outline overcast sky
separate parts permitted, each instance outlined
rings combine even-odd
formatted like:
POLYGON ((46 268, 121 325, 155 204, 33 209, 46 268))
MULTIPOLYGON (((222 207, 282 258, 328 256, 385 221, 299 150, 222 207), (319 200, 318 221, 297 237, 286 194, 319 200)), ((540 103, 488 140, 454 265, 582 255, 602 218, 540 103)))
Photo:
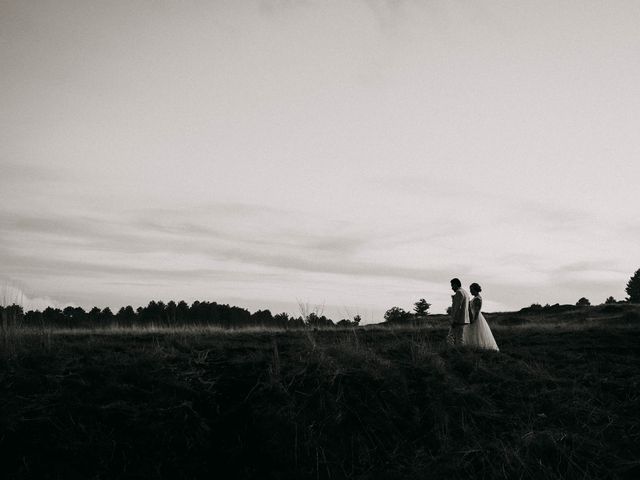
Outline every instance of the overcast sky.
POLYGON ((640 2, 634 1, 214 1, 191 2, 1 1, 0 13, 0 282, 23 291, 24 306, 64 305, 99 306, 146 305, 151 299, 206 300, 297 313, 297 301, 322 306, 333 319, 360 313, 367 322, 378 321, 391 305, 408 309, 422 296, 433 304, 433 312, 443 312, 450 302, 450 278, 482 284, 486 311, 514 309, 534 303, 574 303, 583 295, 598 304, 610 295, 623 299, 626 281, 640 265, 640 134, 640 2))

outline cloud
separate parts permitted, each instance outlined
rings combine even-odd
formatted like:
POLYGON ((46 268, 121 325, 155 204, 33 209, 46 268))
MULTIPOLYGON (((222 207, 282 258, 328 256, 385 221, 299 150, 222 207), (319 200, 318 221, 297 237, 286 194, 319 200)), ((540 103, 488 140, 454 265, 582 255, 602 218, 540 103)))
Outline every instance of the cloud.
POLYGON ((310 232, 295 229, 297 218, 289 214, 292 222, 273 229, 268 214, 275 213, 270 210, 250 207, 240 208, 226 206, 213 210, 225 212, 225 217, 214 216, 205 223, 194 223, 188 211, 174 211, 156 220, 157 211, 153 211, 139 219, 135 217, 125 221, 112 222, 102 218, 24 215, 4 212, 0 214, 3 225, 2 240, 5 247, 2 254, 5 268, 32 274, 122 275, 149 278, 156 276, 171 278, 188 276, 203 278, 216 276, 217 268, 209 267, 198 268, 146 266, 145 255, 156 254, 168 257, 196 257, 213 262, 231 262, 251 267, 270 267, 279 270, 340 275, 421 279, 447 276, 442 270, 404 267, 377 261, 358 259, 358 255, 373 242, 365 232, 326 233, 310 232), (254 220, 260 216, 262 223, 251 224, 249 229, 241 220, 248 214, 254 220), (111 256, 108 262, 98 260, 106 254, 111 256))
MULTIPOLYGON (((349 296, 362 306, 376 289, 386 289, 390 299, 426 295, 437 310, 444 309, 449 302, 448 281, 453 276, 482 283, 486 290, 488 306, 521 306, 536 302, 572 301, 576 291, 595 298, 603 291, 621 298, 619 285, 625 281, 624 266, 614 254, 594 260, 576 250, 572 239, 590 239, 598 232, 579 210, 567 210, 529 201, 514 201, 504 209, 491 208, 505 202, 493 195, 478 196, 479 213, 485 210, 480 221, 467 221, 465 216, 446 223, 417 222, 414 229, 400 223, 394 227, 363 222, 319 218, 297 210, 231 202, 203 204, 192 208, 134 208, 124 212, 84 212, 81 216, 0 210, 0 259, 5 273, 30 285, 44 285, 54 279, 61 285, 54 290, 56 298, 83 299, 116 298, 118 286, 139 291, 171 292, 189 284, 210 285, 214 291, 255 299, 268 284, 271 296, 287 301, 316 284, 323 297, 340 299, 350 306, 349 296), (81 279, 110 288, 110 293, 80 292, 81 279), (546 241, 558 251, 539 247, 546 241), (575 218, 572 228, 563 228, 575 218)), ((604 225, 608 235, 617 235, 613 226, 604 225)), ((379 294, 372 304, 385 301, 379 294)))
MULTIPOLYGON (((382 234, 374 227, 369 229, 342 221, 337 232, 303 213, 253 205, 229 203, 208 205, 190 209, 136 209, 120 217, 43 215, 0 212, 3 227, 0 231, 0 258, 6 271, 14 276, 76 276, 88 278, 125 279, 129 282, 180 281, 195 279, 210 281, 232 280, 251 283, 287 278, 291 281, 297 275, 330 275, 348 278, 387 278, 399 281, 428 282, 445 285, 452 276, 465 276, 481 282, 485 279, 496 284, 540 289, 545 284, 567 278, 595 277, 597 271, 605 271, 607 262, 572 262, 556 265, 554 259, 541 256, 539 252, 508 251, 488 252, 453 248, 446 250, 456 237, 473 239, 488 228, 492 230, 489 246, 499 229, 499 223, 490 226, 458 223, 443 226, 435 231, 401 230, 382 234), (427 255, 415 256, 422 249, 427 255)), ((542 224, 555 228, 555 224, 565 221, 562 212, 548 211, 534 204, 525 204, 524 219, 525 225, 542 224)), ((328 226, 336 228, 336 222, 329 221, 328 226)))
POLYGON ((12 279, 6 278, 0 278, 0 305, 5 306, 14 304, 22 306, 25 311, 32 310, 43 310, 48 306, 57 307, 61 307, 69 305, 69 303, 65 304, 56 299, 48 297, 43 297, 35 296, 25 292, 25 288, 18 282, 12 279))

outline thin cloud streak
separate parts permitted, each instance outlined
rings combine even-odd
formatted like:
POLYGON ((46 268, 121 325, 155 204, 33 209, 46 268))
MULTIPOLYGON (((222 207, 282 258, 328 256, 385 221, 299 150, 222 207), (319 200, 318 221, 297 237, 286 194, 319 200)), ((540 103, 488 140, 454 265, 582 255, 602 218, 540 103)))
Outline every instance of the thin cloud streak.
MULTIPOLYGON (((130 255, 145 252, 160 252, 166 255, 200 255, 211 260, 234 261, 250 266, 266 266, 288 271, 296 271, 342 275, 360 275, 415 279, 446 276, 443 271, 414 268, 407 268, 348 259, 369 242, 362 238, 334 235, 305 237, 299 233, 294 237, 293 242, 281 242, 277 238, 290 238, 273 231, 267 240, 256 241, 242 233, 233 234, 202 227, 192 228, 188 225, 172 226, 160 226, 152 222, 124 224, 111 224, 98 220, 58 218, 10 215, 2 218, 7 228, 3 232, 4 239, 25 232, 42 235, 43 244, 51 245, 48 236, 53 235, 64 238, 58 245, 63 248, 67 238, 91 250, 130 255), (279 247, 280 253, 273 253, 274 247, 279 247)), ((51 272, 104 273, 119 273, 129 275, 169 275, 169 271, 106 264, 72 261, 56 261, 38 256, 33 257, 14 254, 5 254, 4 261, 7 269, 21 267, 26 271, 37 272, 40 265, 51 272)), ((209 276, 212 272, 207 269, 192 269, 183 271, 175 271, 176 275, 209 276)), ((61 247, 61 256, 70 256, 74 250, 66 251, 61 247)), ((32 236, 30 241, 37 242, 38 238, 32 236)))
MULTIPOLYGON (((268 225, 255 224, 262 237, 259 241, 242 231, 234 232, 233 207, 217 209, 226 212, 225 222, 216 229, 189 221, 187 211, 172 211, 173 220, 166 217, 162 223, 143 219, 150 216, 139 214, 127 221, 110 222, 98 217, 94 218, 39 217, 31 214, 1 214, 3 248, 0 252, 0 258, 6 272, 14 278, 33 279, 75 277, 100 279, 115 286, 118 280, 151 287, 160 279, 166 285, 176 281, 211 282, 230 281, 248 285, 291 280, 297 275, 327 275, 348 278, 387 278, 399 283, 408 282, 432 286, 434 296, 439 295, 446 304, 448 296, 446 285, 452 276, 460 276, 471 281, 482 281, 494 295, 496 305, 500 304, 499 298, 509 298, 509 302, 533 298, 537 292, 557 293, 550 285, 573 282, 577 285, 610 289, 613 284, 611 278, 624 277, 623 272, 609 269, 612 273, 599 279, 593 272, 606 270, 608 262, 574 262, 559 266, 529 254, 512 254, 497 256, 488 268, 466 267, 454 272, 450 267, 407 267, 383 261, 362 260, 360 255, 380 243, 384 251, 394 247, 393 236, 378 238, 364 232, 350 235, 305 236, 299 231, 289 243, 280 231, 270 231, 268 225), (21 254, 22 237, 28 232, 30 247, 49 246, 48 254, 21 254), (157 258, 168 260, 178 258, 177 263, 170 266, 157 265, 157 258), (82 247, 84 260, 77 259, 78 245, 82 247), (589 275, 590 282, 579 281, 580 275, 589 275), (199 268, 188 267, 195 263, 202 264, 199 268), (106 254, 105 261, 95 261, 106 254)), ((402 248, 408 243, 422 245, 424 241, 432 241, 434 237, 402 234, 395 235, 395 246, 402 248)), ((262 216, 262 209, 256 208, 239 209, 238 217, 242 224, 248 211, 255 215, 254 221, 262 216)), ((473 235, 474 228, 460 229, 460 234, 473 235)))

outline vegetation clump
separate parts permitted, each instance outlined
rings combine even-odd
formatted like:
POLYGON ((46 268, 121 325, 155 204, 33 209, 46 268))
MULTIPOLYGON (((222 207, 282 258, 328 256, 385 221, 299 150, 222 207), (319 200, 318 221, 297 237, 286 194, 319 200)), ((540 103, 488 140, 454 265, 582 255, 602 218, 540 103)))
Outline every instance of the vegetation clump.
POLYGON ((637 478, 640 447, 634 434, 640 422, 637 388, 640 377, 640 329, 636 323, 575 329, 569 325, 559 329, 500 327, 494 330, 502 353, 443 348, 446 328, 388 328, 220 331, 204 335, 179 329, 173 333, 138 330, 116 333, 66 330, 54 334, 50 345, 41 345, 38 335, 24 334, 15 350, 0 356, 0 400, 2 404, 0 458, 5 478, 241 478, 281 479, 400 478, 637 478))
POLYGON ((640 303, 640 269, 638 269, 630 279, 627 284, 626 289, 626 293, 629 295, 628 300, 631 303, 640 303))
POLYGON ((576 306, 578 306, 583 307, 592 305, 591 304, 591 303, 586 297, 582 297, 577 301, 576 306))

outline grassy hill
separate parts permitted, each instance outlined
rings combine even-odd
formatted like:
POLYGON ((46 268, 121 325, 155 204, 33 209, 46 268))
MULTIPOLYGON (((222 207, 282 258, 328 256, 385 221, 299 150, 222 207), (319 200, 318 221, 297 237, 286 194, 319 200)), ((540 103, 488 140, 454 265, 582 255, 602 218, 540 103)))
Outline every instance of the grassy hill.
POLYGON ((205 329, 109 331, 16 332, 4 336, 0 367, 0 463, 6 478, 255 478, 267 479, 372 478, 640 478, 640 314, 635 306, 617 305, 542 313, 529 311, 488 315, 501 353, 444 348, 445 317, 432 316, 424 325, 312 331, 209 331, 205 329))

